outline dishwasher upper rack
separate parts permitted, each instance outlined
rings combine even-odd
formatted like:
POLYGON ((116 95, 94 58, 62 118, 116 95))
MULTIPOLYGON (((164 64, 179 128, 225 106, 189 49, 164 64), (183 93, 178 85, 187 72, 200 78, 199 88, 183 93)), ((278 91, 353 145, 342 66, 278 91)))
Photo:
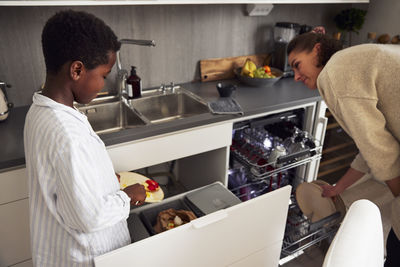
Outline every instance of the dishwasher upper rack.
POLYGON ((322 146, 317 146, 316 148, 310 149, 305 150, 295 153, 284 156, 279 157, 276 161, 260 165, 256 163, 250 161, 247 157, 243 156, 235 151, 231 152, 234 158, 246 167, 248 168, 253 179, 263 179, 267 178, 284 171, 306 164, 313 161, 321 159, 322 151, 322 146), (311 157, 312 152, 316 153, 311 157), (275 166, 281 166, 279 167, 273 167, 275 166))

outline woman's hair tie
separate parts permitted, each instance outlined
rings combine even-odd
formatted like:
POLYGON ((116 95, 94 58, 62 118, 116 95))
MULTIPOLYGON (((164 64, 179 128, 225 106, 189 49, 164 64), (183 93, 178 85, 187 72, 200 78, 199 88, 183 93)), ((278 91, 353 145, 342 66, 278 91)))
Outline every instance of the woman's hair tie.
POLYGON ((316 28, 315 26, 311 32, 319 34, 326 34, 325 28, 322 26, 317 26, 316 28))

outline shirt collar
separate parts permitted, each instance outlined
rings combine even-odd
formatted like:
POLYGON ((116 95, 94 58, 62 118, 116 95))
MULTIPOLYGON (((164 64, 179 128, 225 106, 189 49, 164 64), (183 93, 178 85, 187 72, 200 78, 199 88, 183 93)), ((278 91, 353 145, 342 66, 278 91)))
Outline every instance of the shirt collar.
POLYGON ((80 120, 87 122, 87 117, 74 107, 75 108, 72 108, 66 105, 57 102, 41 94, 36 92, 33 96, 33 104, 40 106, 47 107, 57 110, 64 111, 74 116, 80 120))

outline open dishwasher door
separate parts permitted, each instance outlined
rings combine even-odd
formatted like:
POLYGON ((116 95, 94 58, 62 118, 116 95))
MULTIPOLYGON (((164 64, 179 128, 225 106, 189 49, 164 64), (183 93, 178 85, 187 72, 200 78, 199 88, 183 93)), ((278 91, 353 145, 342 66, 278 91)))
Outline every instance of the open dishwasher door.
POLYGON ((252 266, 278 266, 282 246, 291 190, 289 185, 269 193, 225 209, 217 211, 194 220, 186 224, 131 244, 95 258, 95 267, 144 266, 189 266, 193 267, 216 266, 241 266, 245 267, 252 266))

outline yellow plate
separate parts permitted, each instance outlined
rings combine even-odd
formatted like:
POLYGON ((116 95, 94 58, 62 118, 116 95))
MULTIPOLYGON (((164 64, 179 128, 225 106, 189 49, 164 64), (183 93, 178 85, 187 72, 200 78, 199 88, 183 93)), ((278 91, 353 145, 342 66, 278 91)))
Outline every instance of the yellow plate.
MULTIPOLYGON (((152 180, 148 178, 147 177, 137 173, 131 172, 121 172, 117 174, 121 175, 120 176, 120 186, 121 190, 122 190, 128 186, 138 183, 142 185, 145 185, 146 180, 152 180)), ((153 192, 146 191, 146 197, 145 202, 158 202, 162 201, 164 197, 164 193, 160 186, 157 191, 153 192)))

